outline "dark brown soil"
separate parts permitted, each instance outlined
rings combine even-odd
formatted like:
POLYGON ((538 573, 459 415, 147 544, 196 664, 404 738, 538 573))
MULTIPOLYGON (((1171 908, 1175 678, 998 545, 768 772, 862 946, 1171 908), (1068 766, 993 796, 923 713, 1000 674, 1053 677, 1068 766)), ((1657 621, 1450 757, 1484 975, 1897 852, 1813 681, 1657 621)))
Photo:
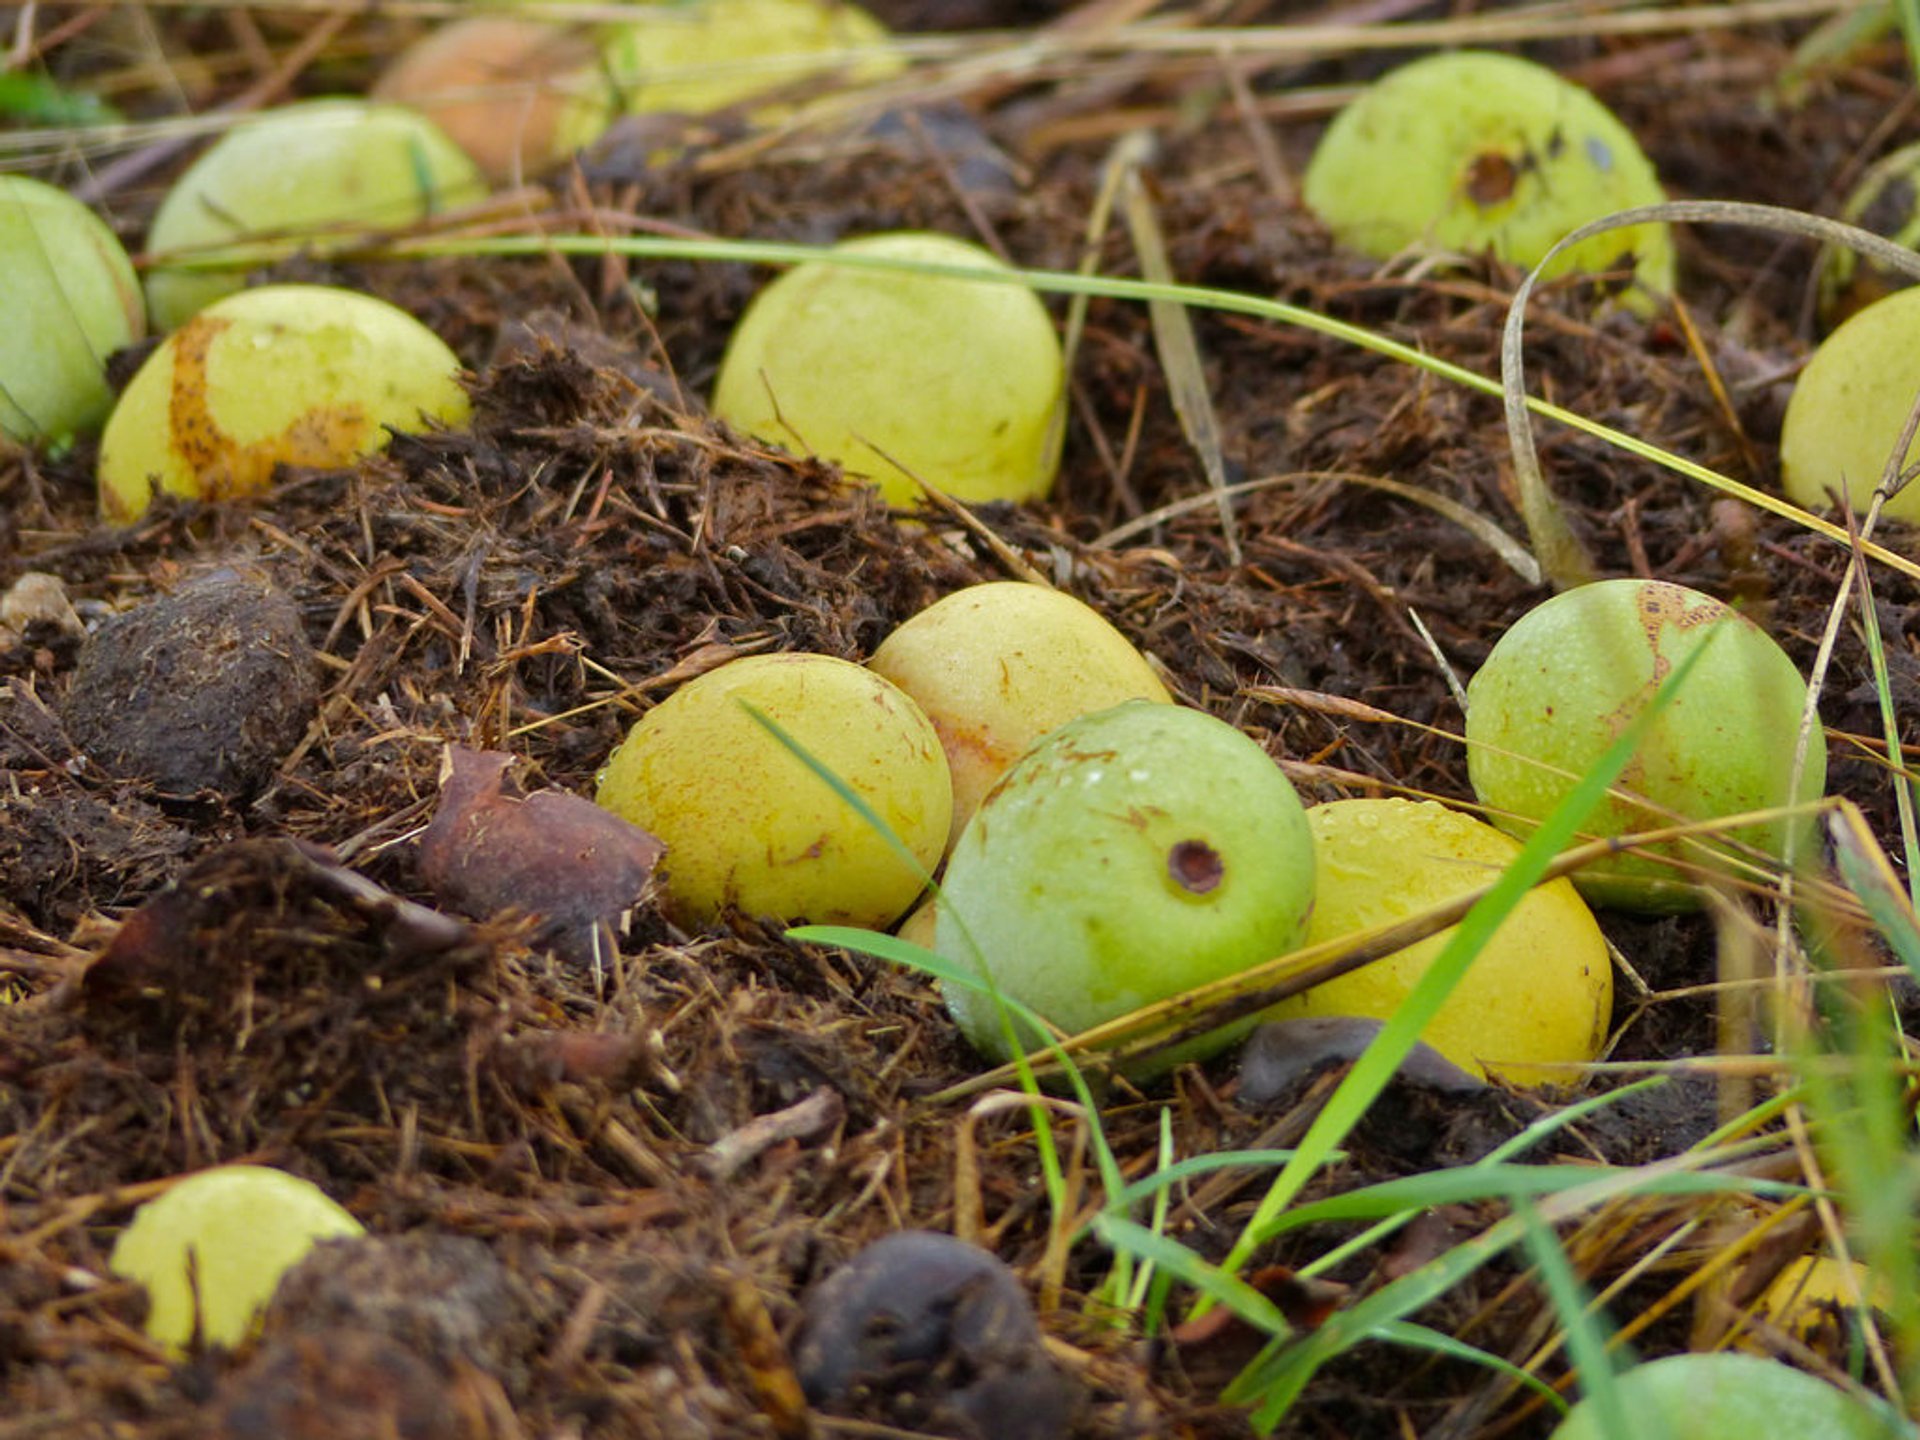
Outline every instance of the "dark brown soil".
MULTIPOLYGON (((524 915, 472 920, 435 910, 420 848, 449 743, 518 756, 518 785, 580 793, 645 703, 735 654, 804 649, 855 660, 938 595, 1009 573, 996 550, 946 517, 909 525, 829 470, 730 436, 701 410, 730 326, 765 274, 730 264, 473 259, 286 268, 394 297, 444 335, 474 372, 471 431, 407 438, 351 471, 295 473, 253 507, 163 504, 123 531, 97 521, 88 443, 62 455, 0 455, 0 592, 29 570, 56 575, 94 638, 50 618, 0 635, 0 1437, 896 1435, 903 1415, 956 1434, 1014 1434, 957 1403, 871 1402, 865 1423, 810 1414, 791 1365, 806 1296, 865 1242, 905 1228, 951 1232, 965 1209, 1039 1306, 1049 1365, 1079 1393, 1071 1433, 1087 1437, 1248 1435, 1218 1389, 1254 1348, 1233 1332, 1146 1342, 1085 1304, 1110 1258, 1088 1237, 1057 1267, 1024 1109, 980 1121, 972 1171, 959 1164, 970 1101, 940 1094, 981 1069, 925 979, 746 920, 687 935, 644 902, 609 945, 561 946, 524 915), (375 1232, 422 1249, 384 1264, 428 1278, 473 1240, 502 1270, 446 1302, 473 1312, 375 1322, 316 1280, 249 1351, 170 1364, 139 1330, 141 1299, 105 1262, 133 1207, 182 1170, 246 1159, 317 1180, 375 1232), (297 635, 239 634, 129 710, 130 681, 88 696, 113 617, 237 572, 297 635), (163 704, 239 729, 183 767, 147 755, 163 704)), ((981 508, 982 526, 1053 583, 1093 604, 1161 665, 1176 695, 1255 736, 1314 800, 1393 790, 1469 799, 1456 703, 1414 616, 1461 676, 1544 590, 1434 510, 1339 477, 1381 475, 1459 502, 1522 537, 1499 403, 1303 330, 1226 314, 1194 315, 1232 479, 1276 478, 1236 503, 1237 563, 1212 505, 1190 507, 1111 545, 1115 528, 1204 491, 1139 306, 1094 301, 1079 358, 1065 473, 1047 504, 981 508), (1372 723, 1315 695, 1361 700, 1410 724, 1372 723)), ((1343 252, 1262 171, 1265 142, 1297 176, 1329 108, 1311 97, 1370 76, 1393 56, 1363 50, 1250 71, 1251 112, 1215 66, 1144 55, 975 87, 952 118, 742 162, 708 149, 663 166, 616 140, 554 186, 557 204, 726 236, 818 240, 892 227, 986 238, 1026 265, 1074 269, 1109 145, 1135 123, 1159 127, 1152 193, 1179 279, 1284 299, 1493 375, 1513 273, 1396 277, 1343 252)), ((1705 227, 1679 235, 1694 349, 1670 312, 1645 321, 1549 292, 1529 324, 1529 378, 1556 403, 1768 487, 1787 381, 1810 347, 1808 253, 1767 236, 1705 227), (1731 411, 1716 403, 1702 360, 1732 387, 1731 411)), ((1806 26, 1746 26, 1525 48, 1592 86, 1638 133, 1676 196, 1761 200, 1832 213, 1847 176, 1920 131, 1896 40, 1847 55, 1786 106, 1773 90, 1806 26)), ((1813 656, 1845 562, 1838 547, 1580 435, 1540 427, 1546 473, 1604 573, 1654 575, 1746 601, 1803 668, 1813 656)), ((1544 1434, 1550 1426, 1486 1370, 1365 1346, 1312 1385, 1284 1433, 1343 1436, 1544 1434)), ((1243 1105, 1231 1057, 1112 1104, 1105 1130, 1130 1178, 1151 1170, 1166 1107, 1180 1155, 1297 1141, 1344 1062, 1243 1105)), ((1438 1086, 1399 1079, 1314 1192, 1474 1160, 1548 1111, 1543 1097, 1438 1086)), ((1711 1055, 1715 1017, 1695 988, 1717 976, 1712 923, 1608 917, 1608 933, 1646 988, 1620 983, 1615 1060, 1711 1055)), ((1876 700, 1858 630, 1843 628, 1823 701, 1836 791, 1893 835, 1876 700)), ((1715 1123, 1713 1084, 1690 1079, 1579 1124, 1533 1154, 1636 1163, 1676 1153, 1715 1123)), ((1419 1316, 1518 1361, 1552 1332, 1541 1295, 1497 1264, 1419 1316)), ((1495 1210, 1450 1206, 1332 1274, 1349 1298, 1485 1227, 1495 1210)), ((1170 1234, 1220 1257, 1261 1190, 1241 1175, 1198 1183, 1172 1208, 1170 1234)), ((1022 27, 1061 19, 1023 0, 894 0, 872 7, 901 29, 1022 27)), ((355 89, 420 21, 362 20, 297 88, 355 89)), ((1874 578, 1898 706, 1913 709, 1916 588, 1883 569, 1874 578)), ((1217 23, 1471 14, 1499 5, 1213 5, 1217 23)), ((211 10, 151 11, 173 53, 245 54, 241 24, 211 10)), ((1604 1286, 1658 1241, 1653 1227, 1588 1258, 1604 1286)), ((1298 1266, 1347 1232, 1319 1226, 1291 1236, 1260 1263, 1298 1266)), ((136 236, 168 165, 112 196, 136 236)), ((942 1331, 935 1381, 969 1395, 968 1349, 942 1331)), ((283 49, 315 21, 263 17, 253 39, 283 49)), ((1139 273, 1122 226, 1100 245, 1107 274, 1139 273)), ((1635 1340, 1643 1354, 1688 1342, 1671 1318, 1635 1340)), ((84 32, 49 64, 101 65, 84 32)), ((247 81, 233 72, 193 98, 208 106, 247 81)))

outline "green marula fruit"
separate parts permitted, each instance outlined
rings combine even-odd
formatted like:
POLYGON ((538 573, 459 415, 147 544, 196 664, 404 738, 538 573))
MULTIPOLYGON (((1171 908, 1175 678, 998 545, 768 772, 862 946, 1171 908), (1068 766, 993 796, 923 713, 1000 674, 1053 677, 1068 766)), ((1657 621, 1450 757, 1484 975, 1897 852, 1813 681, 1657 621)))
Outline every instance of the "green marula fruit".
MULTIPOLYGON (((1775 1360, 1720 1352, 1675 1354, 1637 1366, 1616 1378, 1616 1389, 1637 1433, 1661 1436, 1668 1440, 1749 1440, 1758 1436, 1793 1436, 1800 1440, 1911 1440, 1913 1429, 1820 1379, 1775 1360)), ((1609 1430, 1591 1399, 1576 1404, 1552 1435, 1550 1440, 1604 1440, 1609 1430)))
MULTIPOLYGON (((1815 513, 1833 508, 1828 491, 1845 494, 1856 514, 1864 515, 1920 389, 1920 288, 1895 291, 1861 309, 1824 340, 1799 376, 1782 421, 1780 452, 1782 484, 1789 497, 1815 513)), ((1910 484, 1886 502, 1884 516, 1920 524, 1920 485, 1910 484)), ((1920 442, 1908 448, 1903 465, 1920 458, 1920 442)))

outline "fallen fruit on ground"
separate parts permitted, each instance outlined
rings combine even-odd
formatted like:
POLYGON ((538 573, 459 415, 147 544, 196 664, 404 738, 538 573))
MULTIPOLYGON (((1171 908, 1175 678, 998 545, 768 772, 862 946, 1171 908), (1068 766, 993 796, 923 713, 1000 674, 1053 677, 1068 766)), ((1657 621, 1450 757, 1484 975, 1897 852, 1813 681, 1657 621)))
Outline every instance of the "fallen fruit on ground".
MULTIPOLYGON (((1022 285, 840 265, 824 259, 801 265, 772 282, 754 301, 734 330, 714 389, 713 413, 737 429, 784 448, 838 461, 852 479, 875 483, 890 504, 909 506, 921 497, 914 475, 957 499, 970 502, 1039 499, 1050 490, 1059 461, 1060 434, 1055 421, 1066 384, 1059 342, 1045 307, 1022 285)), ((893 232, 845 242, 830 253, 1011 273, 1001 261, 969 242, 938 234, 893 232)))
MULTIPOLYGON (((1911 249, 1920 246, 1920 145, 1907 145, 1884 156, 1867 170, 1843 203, 1838 219, 1881 235, 1911 249)), ((1831 330, 1874 301, 1914 283, 1912 278, 1842 245, 1823 250, 1819 284, 1819 306, 1822 325, 1831 330)))
MULTIPOLYGON (((1798 377, 1782 422, 1780 456, 1783 488, 1792 500, 1818 513, 1835 507, 1829 491, 1844 495, 1857 515, 1865 515, 1920 388, 1920 350, 1912 341, 1920 322, 1920 287, 1893 292, 1856 313, 1823 341, 1798 377)), ((1885 504, 1883 516, 1920 523, 1920 486, 1909 485, 1885 504)), ((1919 445, 1909 446, 1901 465, 1913 464, 1919 445)))
MULTIPOLYGON (((1443 1056, 1467 1070, 1522 1084, 1572 1084, 1579 1076, 1564 1066, 1593 1061, 1606 1038, 1612 999, 1611 961, 1601 930, 1575 888, 1564 878, 1533 889, 1496 930, 1421 1037, 1443 1056)), ((1334 801, 1307 810, 1317 861, 1315 903, 1305 944, 1316 944, 1398 922, 1493 882, 1519 852, 1519 843, 1490 826, 1431 801, 1388 798, 1334 801)), ((1348 1015, 1390 1018, 1456 932, 1450 929, 1289 999, 1267 1012, 1274 1018, 1348 1015)))
POLYGON ((667 849, 659 867, 669 911, 685 924, 704 924, 728 906, 768 919, 885 927, 906 911, 939 858, 948 832, 952 796, 946 761, 933 726, 908 695, 862 666, 826 656, 796 653, 738 658, 687 683, 637 722, 600 774, 597 801, 661 840, 667 849), (920 862, 910 866, 858 812, 749 712, 756 708, 861 797, 920 862))
MULTIPOLYGON (((1664 201, 1659 181, 1632 133, 1590 93, 1540 65, 1504 54, 1460 50, 1417 59, 1375 82, 1331 122, 1304 175, 1302 197, 1344 246, 1383 260, 1415 246, 1475 254, 1489 251, 1504 261, 1531 269, 1568 232, 1613 212, 1664 201)), ((1666 293, 1674 287, 1674 260, 1670 235, 1664 225, 1640 225, 1595 236, 1561 253, 1546 273, 1553 275, 1629 270, 1644 292, 1666 293)), ((1648 296, 1628 291, 1625 304, 1648 309, 1648 296)))
MULTIPOLYGON (((1860 1302, 1863 1298, 1869 1307, 1890 1308, 1891 1288, 1864 1265, 1822 1254, 1799 1256, 1782 1270, 1761 1296, 1752 1313, 1776 1334, 1784 1333, 1817 1354, 1843 1362, 1856 1339, 1862 1319, 1860 1302)), ((1752 1350, 1767 1352, 1777 1343, 1765 1328, 1743 1328, 1735 1343, 1752 1350)))
MULTIPOLYGON (((486 184, 472 160, 430 120, 403 106, 340 98, 294 103, 233 124, 177 181, 159 207, 146 243, 158 257, 263 238, 298 237, 318 244, 326 235, 405 227, 443 210, 471 202, 486 194, 486 184)), ((241 270, 196 271, 163 263, 148 271, 146 285, 150 315, 157 330, 171 330, 214 301, 242 287, 241 270)))
POLYGON ((97 472, 102 514, 112 522, 128 522, 144 512, 157 492, 210 500, 235 499, 264 491, 279 464, 331 468, 386 447, 390 429, 406 432, 463 424, 471 410, 454 354, 431 331, 403 311, 374 297, 328 287, 286 284, 245 291, 218 302, 167 337, 137 372, 115 407, 102 436, 97 472))
POLYGON ((105 358, 144 334, 145 316, 138 280, 123 247, 100 217, 60 189, 26 177, 0 174, 0 312, 7 320, 0 332, 0 435, 25 444, 57 439, 96 427, 111 407, 113 397, 105 376, 105 358))
POLYGON ((283 1275, 324 1238, 364 1234, 358 1221, 310 1182, 269 1166, 229 1165, 191 1175, 140 1207, 115 1244, 108 1264, 114 1274, 142 1283, 149 1295, 146 1333, 173 1352, 184 1351, 197 1334, 204 1343, 232 1348, 251 1334, 283 1275))
MULTIPOLYGON (((1894 1440, 1911 1434, 1910 1428, 1820 1379, 1774 1360, 1731 1353, 1684 1353, 1644 1363, 1618 1376, 1615 1385, 1622 1407, 1640 1433, 1665 1436, 1669 1440, 1749 1440, 1761 1436, 1794 1436, 1809 1440, 1894 1440)), ((1589 1398, 1579 1402, 1552 1433, 1551 1440, 1601 1440, 1609 1434, 1599 1410, 1589 1398)))
MULTIPOLYGON (((1614 788, 1646 802, 1611 794, 1583 821, 1582 834, 1608 837, 1812 801, 1824 791, 1827 750, 1816 722, 1797 788, 1790 773, 1807 687, 1790 659, 1759 626, 1706 594, 1666 582, 1621 578, 1585 585, 1555 596, 1526 614, 1501 637, 1469 685, 1466 733, 1470 782, 1494 824, 1522 837, 1551 812, 1652 699, 1662 681, 1705 645, 1667 710, 1656 718, 1614 788)), ((1585 866, 1573 877, 1584 895, 1597 904, 1652 911, 1690 909, 1700 904, 1699 867, 1734 873, 1742 868, 1724 851, 1672 840, 1652 851, 1625 852, 1585 866), (1686 860, 1684 870, 1661 858, 1686 860)), ((1811 824, 1805 815, 1739 827, 1726 836, 1782 861, 1791 836, 1801 859, 1811 854, 1811 824)))
POLYGON ((988 582, 957 591, 926 607, 894 630, 869 659, 869 667, 913 696, 939 732, 954 782, 953 840, 989 789, 1041 736, 1072 719, 1135 698, 1170 703, 1171 698, 1144 656, 1094 609, 1068 594, 1026 582, 988 582))
MULTIPOLYGON (((1313 842, 1293 784, 1260 746, 1227 723, 1196 710, 1135 700, 1070 722, 1044 737, 993 789, 963 831, 950 859, 939 904, 935 941, 940 954, 979 973, 982 959, 1002 994, 1022 1002, 1065 1032, 1074 1033, 1284 954, 1299 944, 1314 897, 1313 842)), ((988 994, 943 983, 947 1006, 975 1048, 999 1059, 1009 1054, 997 1011, 988 994)), ((1163 1059, 1157 1069, 1216 1052, 1257 1023, 1250 1017, 1202 1037, 1163 1059)))
POLYGON ((371 92, 373 98, 408 106, 426 116, 475 161, 488 179, 501 184, 542 171, 597 138, 612 115, 611 96, 600 71, 594 42, 581 29, 517 14, 467 15, 439 27, 408 48, 381 76, 371 92))
MULTIPOLYGON (((860 6, 840 0, 696 0, 686 5, 651 7, 641 18, 616 26, 601 43, 604 66, 629 114, 708 113, 765 95, 769 100, 802 86, 815 95, 830 75, 842 83, 883 79, 901 71, 904 62, 886 49, 889 32, 860 6)), ((781 109, 762 106, 755 118, 776 119, 781 109)))

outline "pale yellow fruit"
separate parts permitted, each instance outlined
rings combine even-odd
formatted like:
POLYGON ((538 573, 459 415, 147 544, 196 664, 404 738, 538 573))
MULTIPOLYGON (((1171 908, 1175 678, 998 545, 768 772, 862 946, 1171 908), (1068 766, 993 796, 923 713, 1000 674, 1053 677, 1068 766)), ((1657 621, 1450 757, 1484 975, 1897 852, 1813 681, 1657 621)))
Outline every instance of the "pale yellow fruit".
MULTIPOLYGON (((1783 488, 1791 499, 1816 513, 1832 509, 1829 489, 1847 496, 1856 514, 1864 516, 1920 388, 1920 288, 1901 289, 1861 309, 1825 339, 1799 376, 1782 421, 1780 449, 1783 488)), ((1920 524, 1920 485, 1909 484, 1886 504, 1883 515, 1920 524)), ((1902 466, 1920 459, 1919 442, 1907 450, 1902 466)))
MULTIPOLYGON (((913 505, 922 494, 908 471, 957 499, 969 502, 1042 498, 1052 486, 1059 459, 1059 433, 1053 422, 1066 385, 1060 345, 1044 306, 1022 285, 838 265, 824 260, 803 264, 777 279, 756 298, 734 331, 716 384, 712 409, 717 418, 767 442, 838 461, 855 480, 872 481, 893 505, 913 505)), ((890 232, 843 243, 834 252, 1011 273, 986 250, 946 235, 890 232)))
POLYGON ((371 97, 408 106, 434 121, 497 184, 541 171, 597 138, 612 117, 612 96, 600 69, 593 41, 579 29, 512 14, 464 16, 436 29, 411 46, 380 76, 371 97))
POLYGON ((194 1338, 196 1315, 201 1339, 231 1349, 249 1336, 283 1276, 321 1239, 365 1234, 359 1222, 311 1183, 274 1168, 231 1164, 194 1174, 140 1207, 115 1244, 108 1265, 114 1274, 142 1283, 151 1300, 145 1324, 149 1336, 177 1354, 194 1338))
POLYGON ((951 791, 946 762, 933 726, 906 694, 861 666, 816 654, 784 654, 736 659, 684 685, 640 720, 600 773, 597 800, 660 839, 667 848, 661 867, 669 911, 685 923, 704 923, 728 906, 765 918, 884 927, 900 916, 922 889, 922 873, 937 864, 950 825, 951 791), (912 867, 847 802, 748 712, 757 708, 862 799, 920 862, 912 867))
MULTIPOLYGON (((263 238, 295 237, 320 248, 327 236, 406 226, 484 196, 487 188, 473 161, 431 121, 403 106, 342 98, 307 101, 274 109, 235 124, 183 174, 165 197, 149 232, 147 247, 158 257, 263 238)), ((208 304, 242 287, 240 271, 196 271, 161 263, 149 270, 146 285, 150 313, 156 329, 171 330, 208 304)))
POLYGON ((277 465, 342 466, 389 443, 389 429, 420 432, 430 422, 460 426, 471 412, 455 356, 431 331, 400 309, 367 295, 319 286, 272 286, 241 292, 206 309, 166 339, 141 367, 116 405, 103 434, 97 468, 102 513, 109 521, 126 522, 143 513, 158 492, 205 499, 241 498, 265 490, 277 465))
POLYGON ((108 355, 143 335, 145 315, 138 281, 128 257, 109 228, 85 206, 57 188, 22 176, 0 176, 0 316, 0 435, 25 443, 56 439, 97 426, 113 404, 103 365, 108 355))
MULTIPOLYGON (((1612 981, 1609 953, 1594 918, 1571 883, 1563 879, 1532 890, 1500 926, 1421 1037, 1453 1063, 1481 1075, 1493 1074, 1517 1083, 1572 1083, 1575 1073, 1547 1066, 1589 1062, 1599 1054, 1611 1015, 1612 981)), ((1401 921, 1494 881, 1519 852, 1519 844, 1490 826, 1436 803, 1391 798, 1336 801, 1308 810, 1319 878, 1307 944, 1316 944, 1401 921)), ((1454 933, 1451 929, 1281 1003, 1272 1018, 1331 1015, 1390 1018, 1454 933)))
POLYGON ((1026 582, 991 582, 966 588, 934 602, 897 628, 875 651, 868 666, 912 695, 935 726, 947 755, 954 786, 953 840, 1000 776, 1043 735, 1079 716, 1135 698, 1170 703, 1171 697, 1143 655, 1096 611, 1070 595, 1026 582))
MULTIPOLYGON (((1845 1358, 1850 1327, 1859 1324, 1858 1300, 1864 1299, 1868 1306, 1886 1308, 1890 1302, 1889 1287, 1865 1266, 1855 1262, 1843 1262, 1830 1255, 1803 1255, 1786 1266, 1766 1289, 1754 1309, 1754 1316, 1829 1358, 1845 1358)), ((1764 1332, 1744 1328, 1735 1343, 1746 1349, 1765 1351, 1770 1348, 1764 1332)))
MULTIPOLYGON (((706 113, 810 82, 814 91, 830 76, 844 83, 885 79, 904 68, 901 58, 887 50, 888 31, 866 11, 844 0, 696 0, 692 3, 647 7, 643 18, 618 25, 602 43, 606 68, 629 113, 706 113)), ((762 107, 758 118, 774 118, 779 109, 762 107)))

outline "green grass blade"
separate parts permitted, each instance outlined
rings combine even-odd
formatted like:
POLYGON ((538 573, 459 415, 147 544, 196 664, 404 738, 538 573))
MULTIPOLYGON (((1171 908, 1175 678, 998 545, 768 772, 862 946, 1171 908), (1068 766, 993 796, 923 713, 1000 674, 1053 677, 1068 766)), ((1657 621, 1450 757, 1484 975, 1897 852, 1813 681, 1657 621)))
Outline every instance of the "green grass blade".
POLYGON ((1109 1246, 1127 1251, 1199 1290, 1263 1333, 1283 1338, 1293 1330, 1274 1302, 1230 1272, 1210 1264, 1185 1245, 1119 1215, 1108 1213, 1097 1216, 1092 1224, 1096 1235, 1109 1246))
POLYGON ((1618 1386, 1606 1329, 1590 1303, 1590 1299, 1557 1240, 1531 1205, 1519 1200, 1515 1211, 1523 1226, 1524 1243, 1565 1332, 1568 1349, 1580 1379, 1585 1398, 1596 1411, 1601 1435, 1607 1440, 1662 1440, 1663 1427, 1651 1414, 1643 1418, 1652 1424, 1654 1435, 1635 1428, 1618 1386))
POLYGON ((1373 1338, 1410 1348, 1425 1350, 1447 1358, 1467 1361, 1498 1373, 1532 1391, 1562 1415, 1569 1409, 1567 1401, 1552 1387, 1536 1376, 1505 1358, 1444 1333, 1412 1322, 1394 1321, 1379 1327, 1373 1338))

